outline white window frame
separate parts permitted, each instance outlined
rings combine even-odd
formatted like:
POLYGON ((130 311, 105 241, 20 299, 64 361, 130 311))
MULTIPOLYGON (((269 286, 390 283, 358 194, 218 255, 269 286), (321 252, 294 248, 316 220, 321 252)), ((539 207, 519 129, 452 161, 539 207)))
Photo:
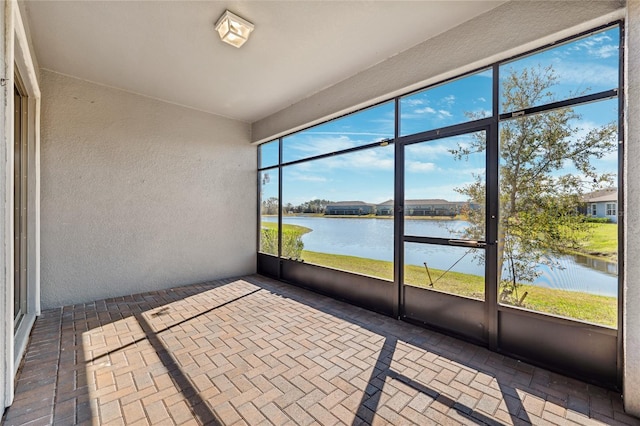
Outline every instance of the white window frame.
POLYGON ((3 243, 0 247, 0 258, 4 264, 4 274, 0 274, 1 285, 0 298, 0 315, 4 321, 0 331, 0 401, 4 408, 12 403, 14 395, 14 382, 20 362, 26 349, 30 332, 36 318, 40 313, 40 113, 41 94, 37 78, 36 67, 17 0, 6 0, 0 10, 0 32, 2 39, 0 46, 0 58, 3 58, 0 76, 3 80, 0 89, 3 102, 0 102, 0 113, 3 128, 0 132, 0 163, 7 165, 3 173, 0 173, 0 200, 4 201, 4 207, 0 209, 0 239, 3 243), (28 189, 27 200, 28 206, 27 227, 29 231, 27 238, 27 302, 26 311, 18 329, 14 330, 13 280, 14 276, 13 259, 14 254, 13 239, 13 201, 14 112, 14 85, 16 68, 20 75, 26 95, 26 105, 25 129, 28 146, 27 172, 28 176, 28 189))
POLYGON ((606 207, 605 212, 606 210, 606 216, 613 216, 617 215, 617 208, 616 203, 606 203, 606 207))
POLYGON ((592 203, 591 206, 591 215, 593 216, 597 216, 597 205, 596 203, 592 203))

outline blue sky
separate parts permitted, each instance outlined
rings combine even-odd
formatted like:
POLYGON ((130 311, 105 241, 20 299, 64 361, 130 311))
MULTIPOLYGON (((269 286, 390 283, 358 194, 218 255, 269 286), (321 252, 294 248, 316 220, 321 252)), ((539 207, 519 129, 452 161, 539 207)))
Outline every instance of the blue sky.
MULTIPOLYGON (((379 203, 393 198, 394 147, 389 145, 285 167, 283 171, 283 203, 296 205, 308 200, 318 198, 336 201, 354 200, 379 203)), ((502 65, 500 69, 501 79, 513 69, 516 73, 523 68, 552 65, 559 82, 553 87, 554 100, 612 89, 618 86, 618 49, 619 31, 617 27, 502 65)), ((456 124, 467 121, 469 112, 477 116, 490 116, 492 75, 491 69, 407 96, 401 99, 401 136, 456 124)), ((467 161, 454 159, 448 150, 469 143, 470 135, 437 140, 408 146, 405 152, 405 198, 442 198, 452 201, 462 199, 454 189, 472 181, 474 175, 484 173, 483 155, 476 155, 467 161)), ((283 162, 291 161, 393 138, 394 126, 394 108, 392 101, 312 128, 283 139, 283 162)), ((579 128, 578 137, 599 126, 617 119, 617 99, 589 104, 573 109, 583 117, 573 124, 579 128)), ((262 166, 277 164, 277 142, 262 145, 262 166)), ((614 152, 596 163, 599 170, 615 173, 617 169, 617 156, 614 152)), ((277 173, 270 172, 270 183, 263 186, 263 198, 277 195, 277 173)), ((566 172, 573 172, 567 162, 566 172)))

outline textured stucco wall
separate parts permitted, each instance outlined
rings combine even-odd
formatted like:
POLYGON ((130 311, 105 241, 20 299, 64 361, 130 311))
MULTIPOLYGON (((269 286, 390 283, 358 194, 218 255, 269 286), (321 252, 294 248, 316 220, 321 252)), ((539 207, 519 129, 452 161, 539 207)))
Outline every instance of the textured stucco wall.
POLYGON ((42 74, 41 233, 42 307, 46 308, 254 272, 256 251, 256 149, 249 144, 250 128, 248 124, 188 109, 43 70, 42 74))
POLYGON ((254 123, 252 127, 252 142, 261 142, 374 103, 478 68, 521 52, 593 27, 591 20, 597 19, 600 24, 623 17, 622 2, 617 0, 545 1, 512 1, 440 35, 417 45, 310 97, 254 123))
POLYGON ((629 0, 627 6, 626 39, 626 85, 625 96, 626 100, 625 131, 626 156, 625 161, 625 236, 624 241, 625 249, 624 318, 623 322, 624 348, 624 405, 628 413, 640 417, 640 260, 640 215, 637 210, 640 205, 640 54, 640 0, 629 0))

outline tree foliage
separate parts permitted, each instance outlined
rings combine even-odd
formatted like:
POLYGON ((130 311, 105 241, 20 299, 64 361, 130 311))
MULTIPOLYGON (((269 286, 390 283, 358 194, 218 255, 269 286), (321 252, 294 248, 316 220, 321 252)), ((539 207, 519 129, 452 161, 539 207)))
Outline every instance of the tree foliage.
MULTIPOLYGON (((598 188, 612 185, 614 176, 598 170, 593 161, 616 150, 617 126, 613 123, 586 130, 579 126, 580 115, 571 108, 562 108, 503 121, 500 126, 499 173, 500 213, 498 243, 498 268, 501 286, 501 301, 521 305, 526 295, 518 295, 519 284, 533 282, 540 274, 539 264, 553 268, 560 268, 555 254, 562 254, 578 248, 588 226, 584 216, 578 213, 578 207, 583 201, 584 193, 598 188)), ((509 73, 502 83, 502 111, 517 112, 529 107, 554 102, 553 86, 559 81, 552 67, 535 67, 509 73)), ((456 190, 474 202, 485 205, 486 190, 484 176, 475 176, 475 181, 456 190)), ((451 151, 457 159, 463 159, 473 153, 483 152, 487 149, 484 135, 451 151)), ((465 237, 480 238, 485 234, 484 211, 469 215, 470 226, 465 230, 465 237)))
POLYGON ((315 199, 305 202, 304 202, 297 206, 294 206, 291 211, 294 213, 319 214, 324 213, 327 205, 334 202, 328 200, 322 199, 315 199))
MULTIPOLYGON (((295 206, 291 203, 287 203, 282 206, 283 214, 323 214, 327 205, 334 203, 332 201, 321 199, 315 199, 307 201, 295 206)), ((262 201, 261 214, 266 215, 277 215, 278 211, 278 197, 270 197, 262 201)))

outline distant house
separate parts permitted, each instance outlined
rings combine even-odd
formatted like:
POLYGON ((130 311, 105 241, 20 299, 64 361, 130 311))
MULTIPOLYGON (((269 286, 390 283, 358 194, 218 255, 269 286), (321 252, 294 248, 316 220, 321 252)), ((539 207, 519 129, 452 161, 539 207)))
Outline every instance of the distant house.
POLYGON ((389 200, 382 203, 376 205, 376 215, 379 216, 393 216, 394 202, 393 200, 389 200))
POLYGON ((588 216, 602 218, 608 218, 612 223, 617 223, 618 207, 618 197, 617 188, 615 187, 596 191, 585 195, 583 198, 585 203, 585 212, 588 216))
POLYGON ((327 205, 325 209, 325 215, 367 215, 374 214, 376 210, 376 206, 374 204, 370 204, 360 201, 341 201, 333 203, 327 205))
POLYGON ((465 202, 452 202, 442 199, 420 199, 418 200, 406 200, 404 208, 405 216, 449 216, 453 217, 462 212, 464 208, 469 206, 469 203, 465 202))
MULTIPOLYGON (((415 200, 405 200, 404 212, 405 216, 448 216, 452 217, 462 213, 467 209, 477 209, 478 205, 473 203, 465 202, 453 202, 442 199, 415 199, 415 200)), ((376 206, 376 215, 383 216, 389 216, 393 215, 393 200, 389 200, 376 206)))

